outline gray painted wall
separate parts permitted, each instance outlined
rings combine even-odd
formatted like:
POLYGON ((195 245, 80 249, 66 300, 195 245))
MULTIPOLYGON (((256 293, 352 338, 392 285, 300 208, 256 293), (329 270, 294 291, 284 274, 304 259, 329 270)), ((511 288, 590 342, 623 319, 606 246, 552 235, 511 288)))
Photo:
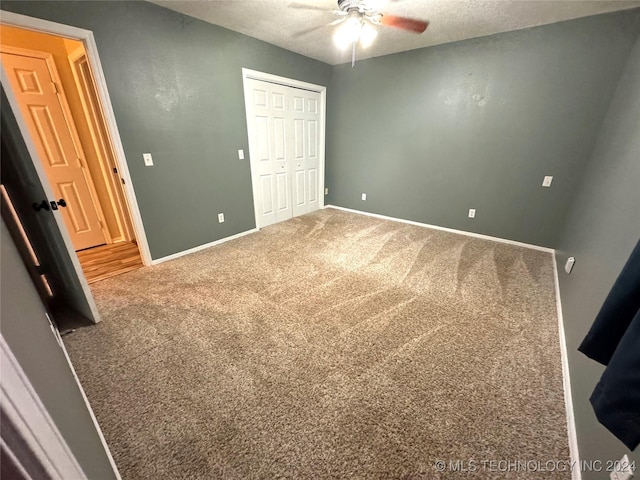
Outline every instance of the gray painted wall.
POLYGON ((327 183, 330 193, 326 203, 555 248, 580 173, 590 154, 612 94, 639 29, 640 9, 581 19, 376 58, 336 67, 330 84, 327 129, 327 183), (549 189, 540 186, 545 175, 554 175, 553 186, 549 189), (467 217, 469 207, 478 209, 475 221, 467 217), (367 192, 367 202, 360 200, 361 192, 367 192))
POLYGON ((638 235, 637 211, 638 145, 632 129, 638 130, 638 45, 599 135, 612 97, 640 27, 640 10, 610 14, 508 33, 358 62, 355 69, 347 65, 332 67, 224 29, 149 4, 137 2, 2 2, 3 9, 93 30, 95 36, 154 259, 237 233, 254 227, 249 162, 236 160, 236 149, 248 150, 240 68, 246 67, 328 86, 327 169, 328 203, 551 247, 560 246, 559 261, 571 254, 579 259, 573 276, 560 278, 582 458, 619 458, 625 448, 595 422, 586 400, 602 369, 575 351, 638 235), (156 166, 144 168, 141 153, 152 152, 156 166), (543 189, 540 185, 543 175, 555 175, 552 189, 543 189), (467 208, 478 208, 477 219, 467 220, 467 208), (216 213, 225 211, 226 223, 217 225, 216 213), (360 201, 362 191, 368 194, 367 202, 360 201))
POLYGON ((327 86, 331 71, 330 66, 237 33, 191 18, 146 2, 24 2, 2 1, 2 9, 91 30, 94 33, 153 259, 159 258, 244 231, 255 227, 241 69, 248 68, 327 86), (145 167, 141 157, 146 152, 152 153, 155 167, 145 167), (244 149, 247 154, 244 161, 238 160, 237 149, 244 149), (219 224, 216 217, 219 212, 225 212, 225 223, 219 224))
MULTIPOLYGON (((577 431, 581 458, 586 459, 614 460, 629 452, 626 447, 598 423, 588 399, 605 368, 580 353, 577 348, 591 326, 595 317, 633 248, 640 237, 640 39, 638 37, 609 109, 593 153, 581 179, 579 188, 573 200, 559 244, 557 255, 564 322, 568 349, 577 431), (569 256, 577 258, 572 274, 567 275, 562 267, 569 256)), ((604 478, 602 474, 584 472, 584 479, 604 478)), ((640 465, 640 454, 630 455, 640 465)))
POLYGON ((0 290, 1 302, 1 318, 0 331, 68 445, 89 479, 116 479, 76 382, 61 349, 52 333, 45 315, 45 310, 3 220, 1 224, 1 286, 0 290))

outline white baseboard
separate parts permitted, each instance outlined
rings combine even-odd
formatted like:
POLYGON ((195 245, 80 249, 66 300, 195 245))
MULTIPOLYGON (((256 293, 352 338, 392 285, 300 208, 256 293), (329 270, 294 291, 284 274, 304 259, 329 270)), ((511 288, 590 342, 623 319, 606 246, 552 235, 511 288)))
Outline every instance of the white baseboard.
POLYGON ((152 260, 151 265, 155 265, 187 255, 207 248, 215 246, 226 242, 258 231, 258 228, 253 229, 249 230, 224 238, 205 244, 183 251, 167 256, 152 260))
POLYGON ((454 229, 428 224, 373 213, 331 205, 328 205, 324 208, 332 208, 349 212, 402 223, 444 231, 477 238, 487 240, 513 245, 536 250, 543 251, 549 253, 554 254, 555 250, 551 248, 520 242, 482 234, 454 229))
POLYGON ((570 454, 573 466, 572 471, 572 480, 581 480, 581 474, 579 450, 578 446, 574 412, 573 406, 568 355, 563 318, 559 280, 556 257, 554 253, 553 258, 554 277, 559 337, 563 378, 563 384, 565 404, 567 426, 570 454))

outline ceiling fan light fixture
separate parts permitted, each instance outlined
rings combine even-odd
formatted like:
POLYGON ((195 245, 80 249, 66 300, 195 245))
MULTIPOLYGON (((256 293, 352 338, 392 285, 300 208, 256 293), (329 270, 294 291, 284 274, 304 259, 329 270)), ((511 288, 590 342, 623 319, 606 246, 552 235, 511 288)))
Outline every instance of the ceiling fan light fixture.
POLYGON ((340 27, 336 29, 334 36, 334 41, 338 48, 343 50, 351 46, 355 43, 359 42, 363 48, 369 47, 373 42, 377 36, 377 32, 375 28, 367 22, 359 15, 352 15, 346 19, 340 27))
POLYGON ((377 35, 377 30, 369 24, 364 24, 361 29, 360 34, 360 43, 363 48, 368 48, 372 44, 375 39, 377 35))
POLYGON ((334 34, 334 42, 337 47, 344 50, 360 40, 363 29, 365 27, 363 19, 359 16, 355 15, 351 15, 337 28, 334 34))

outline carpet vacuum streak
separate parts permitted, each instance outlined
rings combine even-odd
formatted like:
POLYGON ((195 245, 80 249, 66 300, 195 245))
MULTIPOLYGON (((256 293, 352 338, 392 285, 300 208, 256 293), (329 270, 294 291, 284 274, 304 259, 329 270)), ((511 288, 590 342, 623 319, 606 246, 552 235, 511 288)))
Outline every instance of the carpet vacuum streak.
POLYGON ((256 233, 177 259, 98 282, 91 286, 104 321, 66 336, 64 341, 124 479, 412 478, 571 478, 570 472, 492 469, 481 461, 569 461, 552 262, 550 253, 325 208, 263 229, 256 233), (456 463, 466 469, 474 459, 476 472, 451 472, 456 463), (436 460, 446 460, 444 473, 435 468, 436 460))

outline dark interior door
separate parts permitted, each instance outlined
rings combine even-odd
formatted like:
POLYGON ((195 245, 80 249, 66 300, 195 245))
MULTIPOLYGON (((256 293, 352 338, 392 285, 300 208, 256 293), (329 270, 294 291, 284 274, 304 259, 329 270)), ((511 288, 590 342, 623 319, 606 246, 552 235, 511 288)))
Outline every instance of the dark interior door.
MULTIPOLYGON (((45 209, 36 210, 33 205, 60 199, 48 198, 34 165, 15 116, 12 110, 3 84, 0 109, 1 125, 2 182, 29 241, 38 258, 40 266, 28 265, 30 270, 46 276, 53 295, 47 303, 52 310, 71 309, 93 323, 99 319, 87 282, 78 275, 79 266, 77 258, 73 259, 55 216, 60 214, 59 210, 45 209)), ((3 205, 3 217, 8 213, 3 205)), ((24 263, 30 263, 28 257, 24 263)))

